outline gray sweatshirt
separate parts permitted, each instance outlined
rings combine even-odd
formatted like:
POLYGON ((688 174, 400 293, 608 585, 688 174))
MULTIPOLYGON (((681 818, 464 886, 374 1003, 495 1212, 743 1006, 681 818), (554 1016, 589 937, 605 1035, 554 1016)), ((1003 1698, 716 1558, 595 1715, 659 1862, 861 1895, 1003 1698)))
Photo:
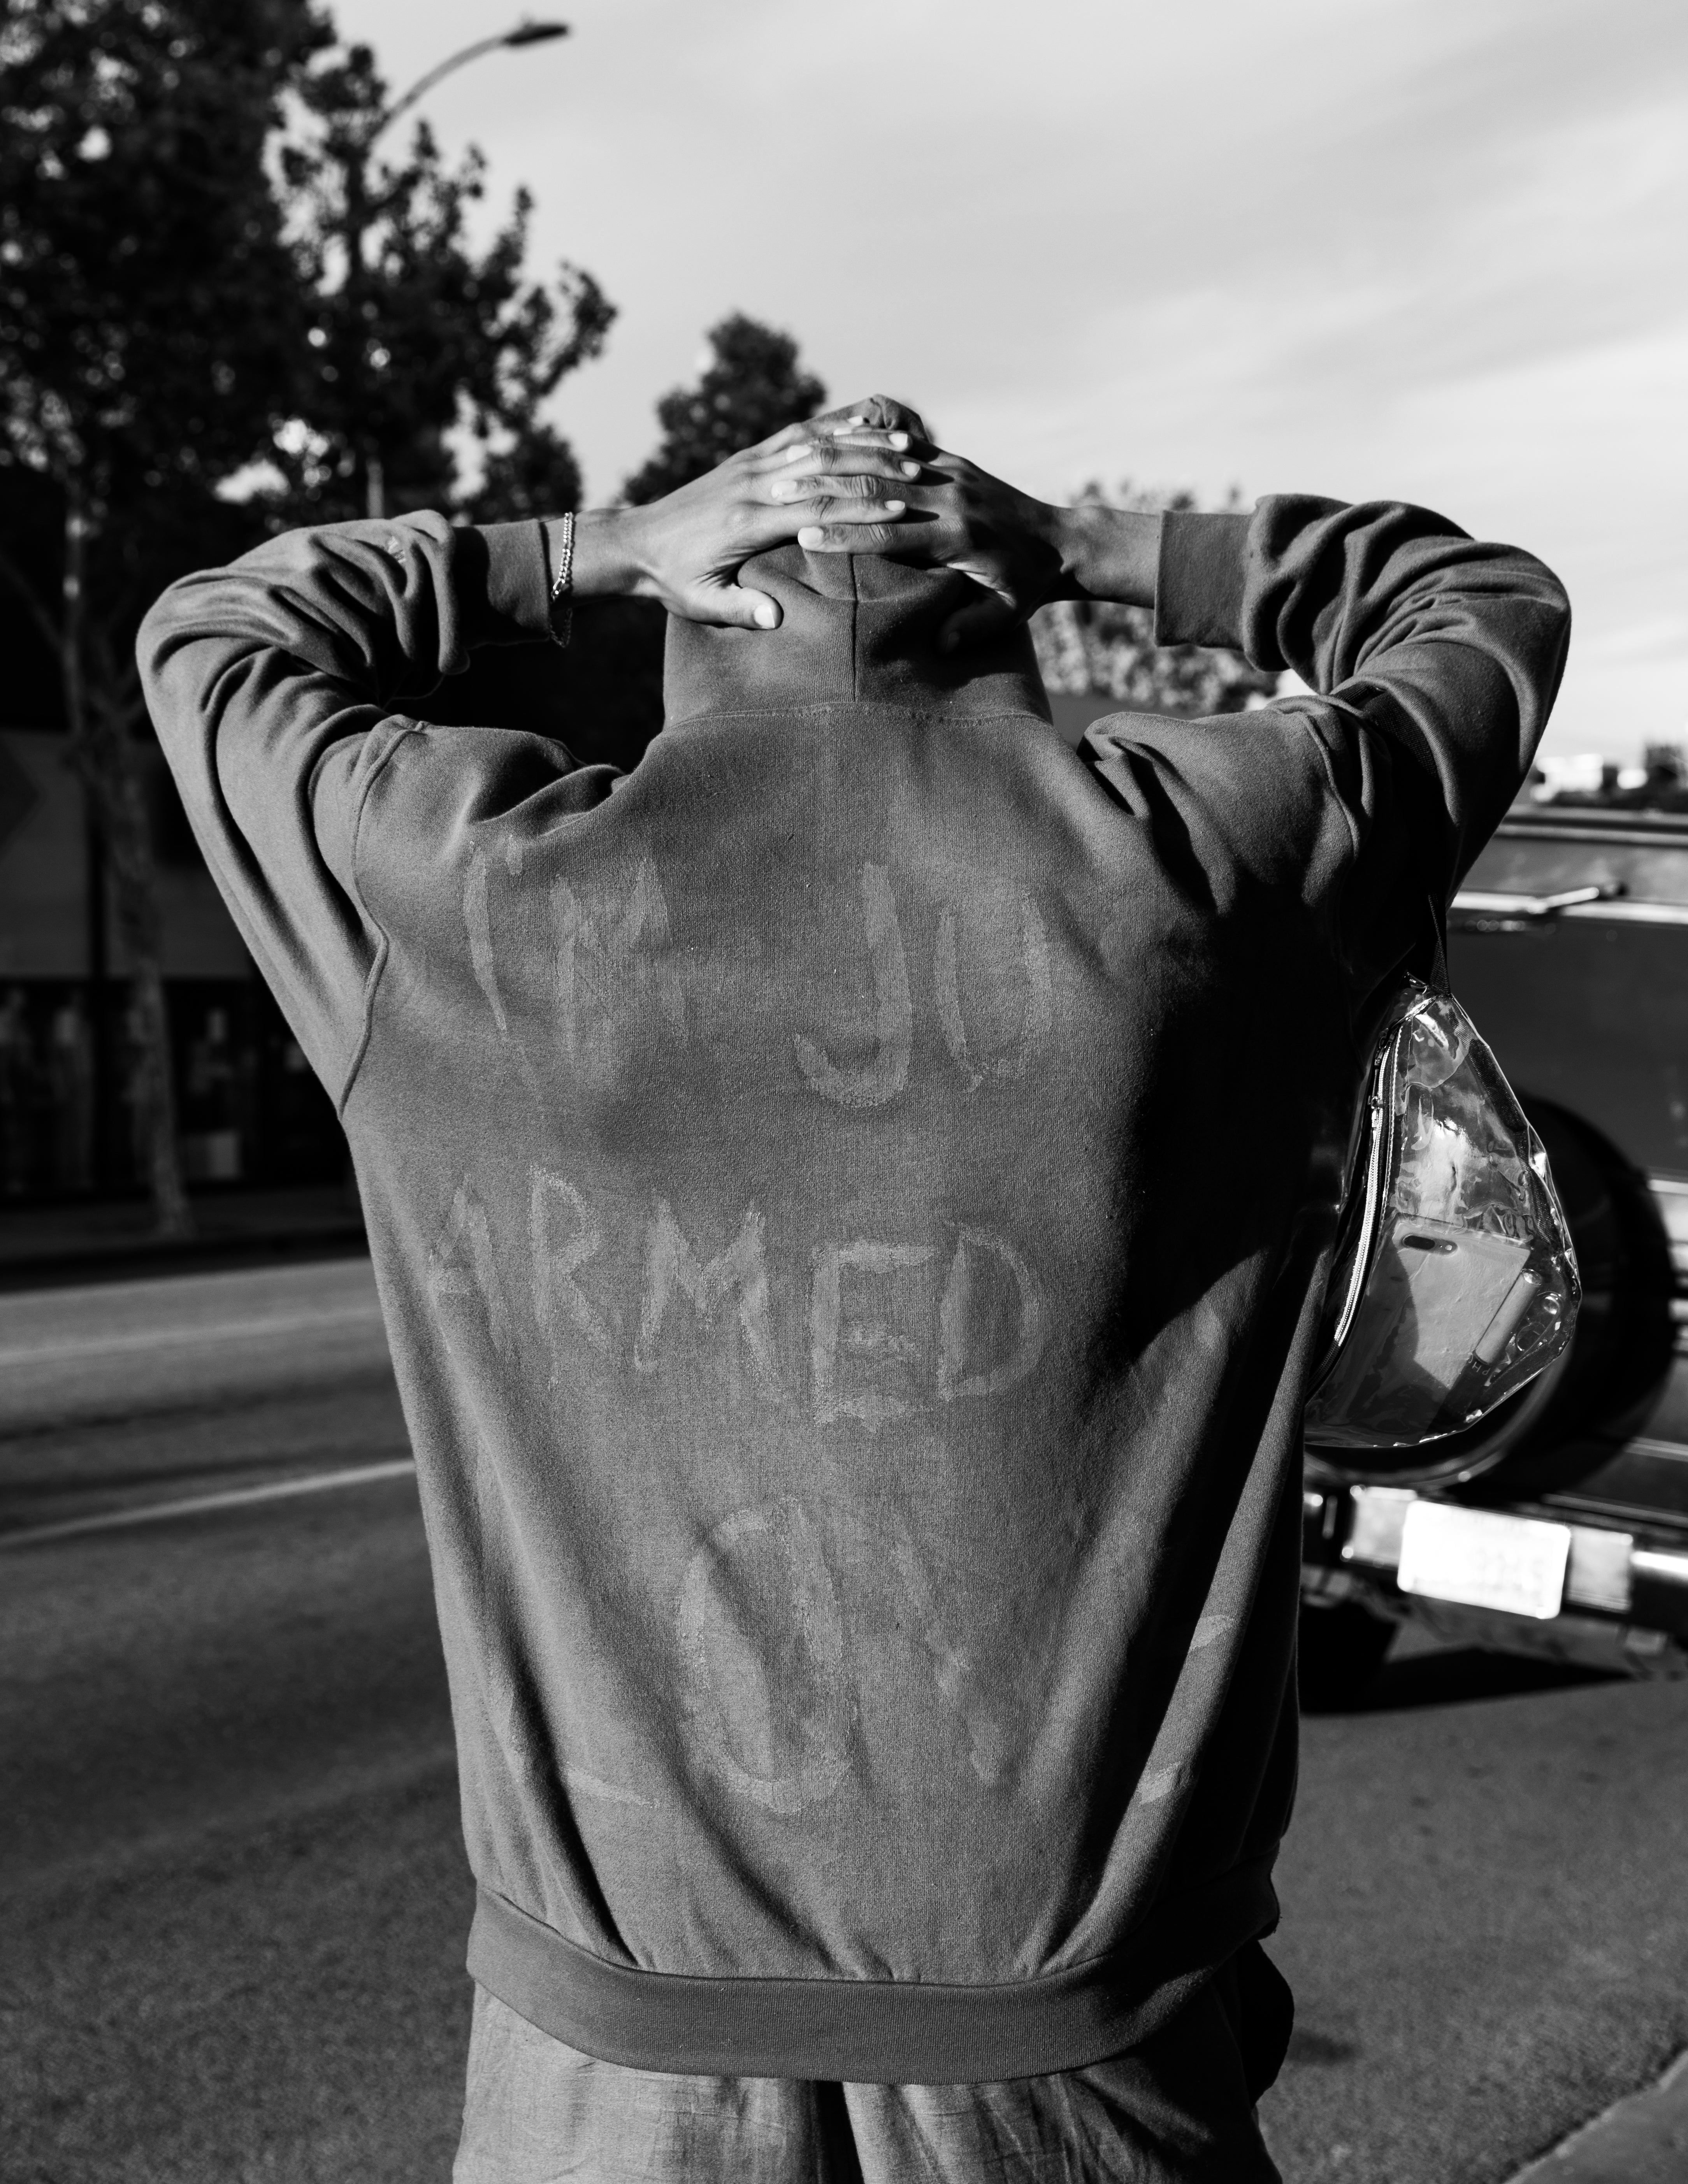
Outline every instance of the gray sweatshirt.
POLYGON ((1568 611, 1548 571, 1419 509, 1278 497, 1248 515, 1167 518, 1156 604, 1161 639, 1229 644, 1329 694, 1210 721, 1115 716, 1072 753, 1055 733, 1025 639, 956 660, 933 644, 965 582, 879 560, 770 554, 746 573, 785 609, 777 632, 671 628, 666 729, 626 776, 525 732, 419 725, 404 705, 482 644, 546 638, 549 572, 538 525, 457 530, 432 515, 292 533, 164 594, 140 640, 148 702, 208 861, 348 1133, 418 1471, 456 1721, 465 1834, 479 1891, 470 1969, 529 2020, 590 2054, 655 2070, 911 2081, 1000 2079, 1074 2067, 1145 2037, 1277 1914, 1270 1874, 1293 1797, 1301 1416, 1370 1017, 1423 925, 1517 792, 1557 684, 1568 611))

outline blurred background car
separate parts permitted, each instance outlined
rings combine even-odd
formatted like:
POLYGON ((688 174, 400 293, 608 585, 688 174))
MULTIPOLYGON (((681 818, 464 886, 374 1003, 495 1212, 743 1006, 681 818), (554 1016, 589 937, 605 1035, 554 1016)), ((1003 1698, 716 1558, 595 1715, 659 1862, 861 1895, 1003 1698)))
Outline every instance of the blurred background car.
POLYGON ((1453 906, 1448 951, 1451 985, 1499 1058, 1546 1147, 1576 1245, 1585 1296, 1572 1347, 1534 1384, 1468 1434, 1401 1452, 1310 1451, 1305 1487, 1301 1685, 1311 1705, 1345 1705, 1360 1697, 1403 1624, 1416 1623, 1444 1639, 1643 1675, 1688 1673, 1688 812, 1607 801, 1522 799, 1478 861, 1453 906))

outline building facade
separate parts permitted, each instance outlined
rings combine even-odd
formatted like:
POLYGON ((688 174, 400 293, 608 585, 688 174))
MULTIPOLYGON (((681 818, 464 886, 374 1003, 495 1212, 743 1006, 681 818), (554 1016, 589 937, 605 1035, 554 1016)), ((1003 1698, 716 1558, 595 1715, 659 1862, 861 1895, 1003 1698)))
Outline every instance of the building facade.
MULTIPOLYGON (((63 733, 47 728, 0 727, 0 1205, 128 1194, 140 1187, 134 1119, 133 1045, 124 953, 108 900, 98 845, 63 733)), ((331 1107, 261 982, 201 861, 160 755, 147 748, 144 762, 163 911, 164 959, 183 1169, 191 1188, 335 1184, 345 1174, 346 1149, 331 1107)))

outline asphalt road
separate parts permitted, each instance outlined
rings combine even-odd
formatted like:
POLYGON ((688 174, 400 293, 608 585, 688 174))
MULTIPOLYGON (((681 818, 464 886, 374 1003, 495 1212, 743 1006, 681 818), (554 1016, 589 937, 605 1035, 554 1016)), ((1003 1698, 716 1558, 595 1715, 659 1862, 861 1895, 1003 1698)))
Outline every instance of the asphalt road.
MULTIPOLYGON (((0 1300, 0 2175, 7 2184, 443 2184, 448 2174, 469 1996, 460 1963, 470 1903, 424 1542, 366 1268, 355 1262, 0 1300)), ((1292 2058, 1264 2113, 1290 2184, 1496 2184, 1584 2119, 1654 2075, 1688 2036, 1688 1685, 1630 1685, 1427 1651, 1387 1665, 1363 1711, 1308 1720, 1299 1817, 1280 1871, 1285 1925, 1273 1947, 1300 1997, 1292 2058)))

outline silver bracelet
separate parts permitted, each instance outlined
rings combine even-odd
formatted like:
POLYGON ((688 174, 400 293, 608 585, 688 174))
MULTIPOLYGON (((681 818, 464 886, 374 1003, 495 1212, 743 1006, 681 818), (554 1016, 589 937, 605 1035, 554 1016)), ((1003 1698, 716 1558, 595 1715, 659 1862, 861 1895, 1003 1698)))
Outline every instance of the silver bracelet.
POLYGON ((572 570, 574 549, 575 515, 571 512, 562 515, 558 563, 549 594, 549 616, 552 636, 557 645, 566 647, 571 641, 572 624, 572 570))

